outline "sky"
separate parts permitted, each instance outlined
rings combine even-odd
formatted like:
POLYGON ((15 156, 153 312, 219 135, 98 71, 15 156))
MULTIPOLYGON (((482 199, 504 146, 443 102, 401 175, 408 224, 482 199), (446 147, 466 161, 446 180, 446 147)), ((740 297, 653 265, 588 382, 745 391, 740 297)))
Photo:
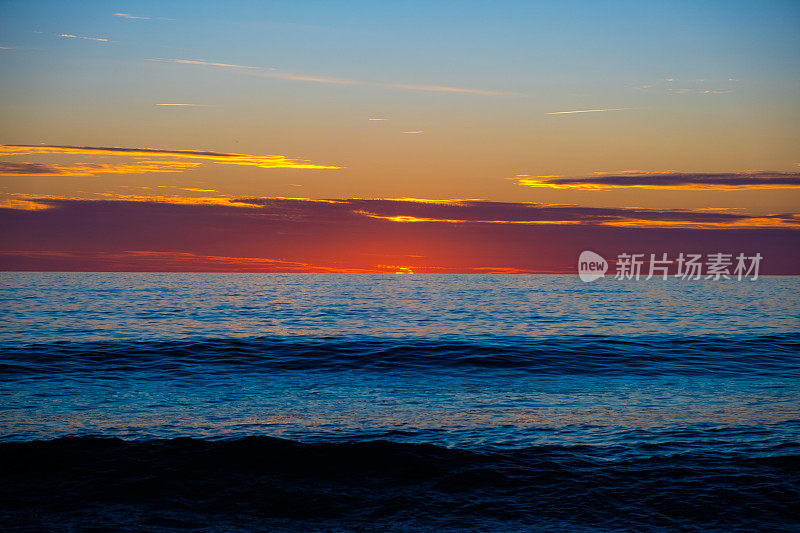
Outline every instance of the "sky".
POLYGON ((32 2, 0 0, 0 270, 198 270, 348 272, 570 272, 581 249, 594 249, 611 258, 623 251, 766 253, 764 268, 771 273, 800 273, 800 6, 797 2, 500 1, 290 2, 32 2))

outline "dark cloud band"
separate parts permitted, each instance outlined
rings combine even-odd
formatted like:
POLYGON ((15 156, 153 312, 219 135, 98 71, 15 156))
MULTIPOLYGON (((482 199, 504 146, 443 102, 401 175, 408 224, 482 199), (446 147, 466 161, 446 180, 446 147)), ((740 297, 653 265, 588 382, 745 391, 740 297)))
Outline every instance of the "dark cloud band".
POLYGON ((779 188, 800 188, 800 173, 764 172, 734 173, 636 173, 606 174, 582 177, 538 176, 519 175, 515 178, 521 186, 573 189, 630 188, 719 190, 732 189, 779 188))

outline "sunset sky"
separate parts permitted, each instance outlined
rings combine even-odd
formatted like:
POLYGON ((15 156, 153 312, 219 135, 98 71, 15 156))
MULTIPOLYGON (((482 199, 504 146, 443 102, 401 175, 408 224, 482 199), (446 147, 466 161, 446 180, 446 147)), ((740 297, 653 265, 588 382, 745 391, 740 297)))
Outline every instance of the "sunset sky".
POLYGON ((796 1, 624 2, 444 1, 392 2, 33 2, 1 0, 0 17, 0 268, 7 270, 211 270, 347 272, 568 272, 582 248, 613 255, 619 252, 762 252, 768 273, 800 273, 800 6, 796 1))

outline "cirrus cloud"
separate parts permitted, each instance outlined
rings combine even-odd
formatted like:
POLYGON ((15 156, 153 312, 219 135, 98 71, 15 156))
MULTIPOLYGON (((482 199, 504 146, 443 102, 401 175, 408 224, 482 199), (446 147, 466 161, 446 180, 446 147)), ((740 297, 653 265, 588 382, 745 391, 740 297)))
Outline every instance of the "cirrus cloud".
POLYGON ((146 20, 150 20, 151 18, 152 17, 140 16, 136 16, 128 13, 124 13, 118 12, 120 13, 114 13, 114 16, 127 19, 146 20))
POLYGON ((468 88, 438 85, 433 85, 398 83, 380 83, 325 76, 300 74, 285 72, 272 68, 267 68, 201 60, 154 58, 149 58, 148 61, 215 67, 245 72, 269 78, 325 84, 369 86, 397 89, 441 93, 454 93, 490 96, 524 96, 518 93, 504 91, 468 88))
POLYGON ((71 38, 84 40, 88 40, 100 42, 109 42, 110 39, 93 37, 81 36, 73 34, 60 34, 57 36, 64 38, 71 38))

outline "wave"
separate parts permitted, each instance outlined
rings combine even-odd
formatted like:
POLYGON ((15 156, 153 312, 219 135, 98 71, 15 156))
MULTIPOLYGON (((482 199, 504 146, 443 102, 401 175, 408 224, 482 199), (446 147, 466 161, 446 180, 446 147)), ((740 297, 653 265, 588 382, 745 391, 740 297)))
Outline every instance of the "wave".
POLYGON ((471 339, 462 337, 434 339, 401 337, 281 337, 99 342, 62 342, 20 345, 0 344, 0 374, 142 370, 153 371, 206 372, 210 369, 258 371, 283 370, 372 369, 376 370, 399 369, 431 371, 453 369, 505 369, 547 374, 691 375, 695 374, 800 376, 800 333, 762 336, 640 336, 636 337, 585 335, 537 338, 497 337, 471 339))
POLYGON ((785 531, 800 525, 800 515, 795 505, 800 495, 800 444, 783 444, 757 454, 696 452, 609 460, 602 450, 586 446, 541 446, 512 450, 490 449, 479 452, 428 445, 377 441, 338 443, 304 443, 267 437, 214 441, 190 439, 140 441, 85 437, 0 444, 0 456, 4 465, 0 473, 0 519, 11 529, 37 525, 43 529, 64 530, 89 524, 119 529, 156 526, 162 530, 207 529, 211 522, 226 530, 274 529, 355 530, 515 530, 519 529, 620 530, 704 529, 785 531))

